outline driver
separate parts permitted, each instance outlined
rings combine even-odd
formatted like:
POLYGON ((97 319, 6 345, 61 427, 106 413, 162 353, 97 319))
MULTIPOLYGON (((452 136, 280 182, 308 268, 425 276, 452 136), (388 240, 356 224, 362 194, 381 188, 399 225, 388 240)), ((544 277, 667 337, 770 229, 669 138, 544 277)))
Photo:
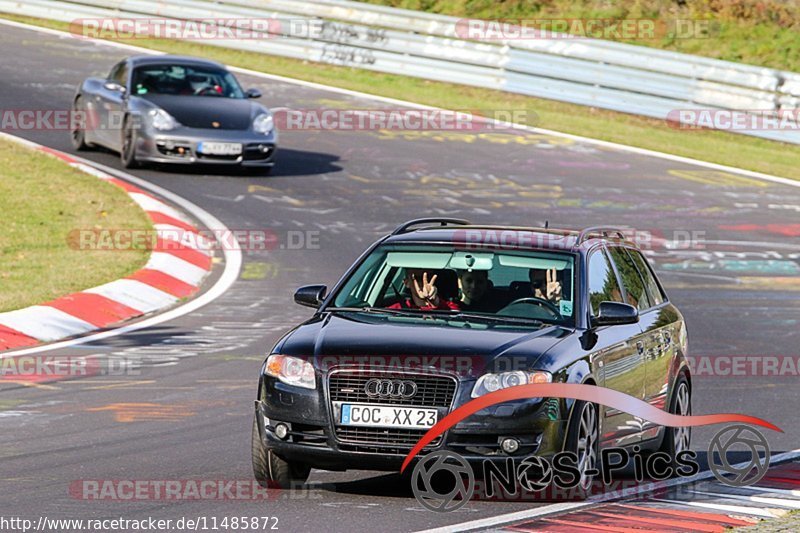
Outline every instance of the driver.
POLYGON ((435 284, 438 275, 434 275, 429 278, 427 272, 421 269, 406 269, 405 277, 403 282, 406 288, 410 291, 411 297, 391 305, 387 308, 392 309, 397 309, 408 308, 426 310, 440 309, 441 310, 459 310, 459 306, 454 302, 439 297, 437 288, 435 284))
POLYGON ((562 297, 562 287, 560 282, 557 278, 557 273, 556 269, 549 269, 545 270, 539 269, 529 269, 529 278, 533 296, 540 299, 549 301, 554 304, 558 304, 562 297))

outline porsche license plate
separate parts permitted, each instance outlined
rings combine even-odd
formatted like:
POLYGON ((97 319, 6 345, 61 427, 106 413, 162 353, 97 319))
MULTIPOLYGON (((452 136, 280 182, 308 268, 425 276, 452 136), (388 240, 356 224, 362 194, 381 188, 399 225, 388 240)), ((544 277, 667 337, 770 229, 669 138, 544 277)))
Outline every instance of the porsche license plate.
POLYGON ((205 142, 200 142, 197 149, 199 153, 210 155, 240 155, 242 152, 242 143, 205 142))

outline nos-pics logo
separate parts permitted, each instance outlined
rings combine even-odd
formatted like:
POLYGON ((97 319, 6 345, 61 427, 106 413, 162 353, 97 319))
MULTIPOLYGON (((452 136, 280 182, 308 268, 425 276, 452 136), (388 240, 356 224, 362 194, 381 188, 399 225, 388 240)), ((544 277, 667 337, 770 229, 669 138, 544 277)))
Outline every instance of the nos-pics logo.
MULTIPOLYGON (((608 448, 601 451, 601 459, 591 472, 581 472, 576 455, 563 451, 550 460, 533 455, 516 461, 509 457, 501 461, 486 459, 479 462, 486 497, 491 498, 497 491, 495 484, 507 494, 515 494, 519 491, 538 493, 550 487, 569 490, 578 489, 587 497, 591 491, 592 481, 599 476, 605 485, 612 484, 612 471, 626 469, 632 459, 635 478, 640 482, 645 478, 659 480, 674 476, 691 477, 701 470, 694 451, 683 451, 674 469, 669 457, 663 457, 664 453, 632 455, 625 448, 608 448)), ((412 490, 418 502, 429 511, 446 512, 457 510, 473 498, 476 487, 476 474, 469 462, 457 453, 441 450, 426 455, 417 462, 411 474, 412 490)), ((770 448, 763 434, 743 423, 724 428, 712 438, 708 451, 708 461, 711 472, 719 482, 730 486, 739 487, 757 483, 766 474, 770 459, 770 448), (744 457, 743 461, 732 461, 732 457, 744 457)))

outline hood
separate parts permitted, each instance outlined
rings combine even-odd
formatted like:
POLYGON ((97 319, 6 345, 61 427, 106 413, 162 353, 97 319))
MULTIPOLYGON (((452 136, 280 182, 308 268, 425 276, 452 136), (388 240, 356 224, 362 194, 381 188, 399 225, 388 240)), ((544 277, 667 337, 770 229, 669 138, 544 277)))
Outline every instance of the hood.
POLYGON ((215 129, 212 123, 216 122, 220 124, 217 129, 226 130, 248 130, 252 124, 253 108, 256 104, 247 99, 238 99, 209 96, 187 96, 177 95, 147 94, 140 97, 163 109, 184 126, 194 128, 215 129))
POLYGON ((276 352, 312 360, 317 368, 324 370, 343 365, 388 366, 394 368, 429 367, 454 372, 463 377, 477 377, 491 368, 502 370, 529 368, 551 347, 569 334, 571 330, 556 326, 548 326, 537 329, 499 326, 481 322, 464 325, 463 321, 447 323, 444 319, 425 319, 387 315, 370 315, 352 312, 336 312, 318 317, 296 328, 276 345, 276 352))

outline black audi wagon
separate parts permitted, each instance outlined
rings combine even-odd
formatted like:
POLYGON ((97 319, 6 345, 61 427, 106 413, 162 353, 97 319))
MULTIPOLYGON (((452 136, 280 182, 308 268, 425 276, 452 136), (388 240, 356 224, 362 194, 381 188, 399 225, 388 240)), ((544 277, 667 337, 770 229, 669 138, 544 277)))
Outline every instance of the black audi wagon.
MULTIPOLYGON (((260 371, 252 435, 254 477, 265 486, 285 487, 306 481, 311 468, 334 470, 398 470, 409 451, 431 427, 459 406, 490 392, 528 383, 570 383, 595 385, 617 390, 671 413, 686 415, 691 413, 691 377, 687 359, 687 335, 683 317, 669 299, 643 252, 618 229, 602 227, 573 230, 472 225, 459 219, 418 219, 405 223, 370 247, 329 292, 324 285, 303 286, 293 295, 296 303, 315 308, 313 316, 284 335, 268 355, 260 371)), ((501 403, 476 412, 437 437, 423 451, 449 450, 471 461, 550 455, 569 450, 579 457, 582 487, 590 483, 600 449, 607 447, 634 447, 664 451, 673 457, 690 447, 689 429, 662 427, 619 410, 577 400, 550 398, 532 398, 501 403)))

